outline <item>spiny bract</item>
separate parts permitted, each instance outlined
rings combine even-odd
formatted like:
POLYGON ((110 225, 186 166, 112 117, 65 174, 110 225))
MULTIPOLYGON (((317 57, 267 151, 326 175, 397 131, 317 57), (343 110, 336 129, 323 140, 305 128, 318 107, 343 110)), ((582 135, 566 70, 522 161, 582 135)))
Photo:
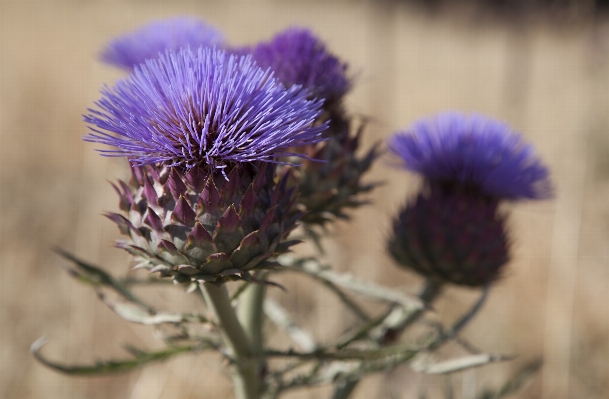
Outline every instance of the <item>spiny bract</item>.
POLYGON ((228 175, 228 180, 221 174, 200 168, 193 168, 184 173, 177 168, 149 166, 133 167, 133 175, 129 183, 121 181, 115 188, 119 195, 122 214, 112 213, 106 215, 118 225, 120 230, 129 239, 117 241, 117 246, 126 250, 136 257, 137 268, 145 268, 165 276, 172 276, 175 282, 183 283, 192 281, 220 283, 228 279, 251 279, 250 271, 272 266, 267 259, 286 251, 296 241, 282 241, 295 226, 295 222, 301 215, 293 212, 294 198, 293 191, 286 188, 287 174, 276 184, 274 179, 275 165, 260 163, 235 166, 228 175))
POLYGON ((388 250, 396 261, 402 266, 413 270, 424 276, 440 281, 469 286, 481 286, 498 279, 502 268, 509 260, 509 248, 504 225, 504 220, 497 210, 497 200, 462 187, 449 187, 433 184, 422 191, 416 199, 402 210, 394 222, 393 229, 388 245, 388 250))

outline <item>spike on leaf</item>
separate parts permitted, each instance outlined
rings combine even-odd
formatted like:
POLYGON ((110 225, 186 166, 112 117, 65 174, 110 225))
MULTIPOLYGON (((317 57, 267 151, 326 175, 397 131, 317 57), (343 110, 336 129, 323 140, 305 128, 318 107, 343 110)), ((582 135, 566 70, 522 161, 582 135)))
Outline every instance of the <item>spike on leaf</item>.
POLYGON ((195 226, 188 236, 187 241, 186 250, 196 246, 200 245, 200 243, 212 243, 212 238, 208 231, 203 227, 203 225, 196 221, 195 226))
POLYGON ((144 184, 144 196, 149 203, 155 205, 159 204, 158 203, 158 196, 154 187, 147 174, 143 176, 144 184))
POLYGON ((210 176, 207 180, 205 187, 200 197, 200 201, 204 208, 206 212, 212 213, 217 211, 222 205, 223 201, 213 180, 210 176))
POLYGON ((165 250, 170 253, 175 254, 179 253, 175 245, 171 242, 163 239, 158 245, 158 248, 161 249, 165 250))
POLYGON ((232 202, 232 198, 238 191, 240 183, 239 172, 238 166, 234 166, 228 176, 228 180, 223 183, 221 188, 223 199, 224 197, 225 202, 232 202))
POLYGON ((143 175, 141 167, 136 166, 132 164, 130 169, 131 171, 131 182, 133 186, 138 187, 143 186, 144 184, 143 175))
POLYGON ((221 229, 225 231, 230 232, 234 231, 241 223, 241 219, 235 209, 234 205, 231 205, 218 220, 217 229, 221 229))
POLYGON ((251 214, 254 208, 259 201, 254 190, 254 185, 252 182, 249 186, 239 205, 239 215, 242 217, 251 214))
POLYGON ((184 195, 188 189, 180 177, 175 168, 171 168, 169 176, 168 183, 164 186, 169 188, 170 193, 175 200, 177 201, 180 196, 184 195))
POLYGON ((121 191, 116 184, 112 183, 110 183, 113 188, 119 197, 119 207, 122 211, 127 212, 130 210, 133 203, 133 198, 131 194, 128 190, 124 190, 124 185, 122 193, 121 191))
POLYGON ((192 187, 195 192, 201 192, 205 186, 207 179, 207 174, 202 168, 196 167, 188 170, 185 176, 185 183, 192 187))
POLYGON ((144 220, 144 222, 154 229, 154 230, 158 232, 162 232, 163 230, 163 224, 161 220, 157 214, 149 207, 148 206, 147 213, 147 214, 144 220))
POLYGON ((264 163, 263 164, 260 168, 253 182, 254 188, 255 193, 259 193, 263 188, 267 182, 266 177, 266 173, 267 165, 268 164, 264 163))
POLYGON ((277 207, 276 205, 271 208, 268 211, 261 223, 260 226, 259 230, 262 231, 266 230, 268 227, 276 217, 276 216, 275 212, 277 207))
POLYGON ((184 197, 180 196, 172 215, 173 218, 185 225, 190 227, 194 226, 195 222, 196 214, 192 209, 184 197))
POLYGON ((123 216, 115 213, 108 213, 103 216, 105 216, 117 224, 121 233, 125 235, 130 235, 130 231, 132 231, 139 235, 140 235, 139 231, 135 228, 131 222, 123 216))

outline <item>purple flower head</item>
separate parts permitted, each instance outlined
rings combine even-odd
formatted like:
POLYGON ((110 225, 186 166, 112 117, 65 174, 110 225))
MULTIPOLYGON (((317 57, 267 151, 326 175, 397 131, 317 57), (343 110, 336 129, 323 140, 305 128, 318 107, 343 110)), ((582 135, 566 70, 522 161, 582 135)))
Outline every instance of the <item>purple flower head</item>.
POLYGON ((189 47, 195 50, 202 46, 207 47, 222 46, 224 41, 222 33, 216 29, 197 19, 189 17, 177 17, 169 19, 154 21, 142 27, 135 31, 117 38, 110 42, 100 55, 103 62, 131 70, 148 59, 159 57, 159 53, 163 53, 167 50, 178 50, 183 47, 189 47))
POLYGON ((290 28, 278 34, 268 42, 260 43, 251 50, 255 60, 263 68, 271 67, 279 80, 289 86, 295 84, 304 86, 312 92, 314 96, 326 99, 326 104, 340 99, 351 88, 351 83, 346 74, 347 65, 343 63, 327 50, 325 45, 321 40, 314 36, 310 30, 301 28, 290 28))
POLYGON ((216 49, 204 48, 194 51, 187 48, 178 52, 168 51, 157 59, 152 59, 141 65, 126 79, 120 81, 112 88, 104 87, 101 99, 95 103, 100 110, 91 109, 84 119, 89 125, 90 133, 83 137, 85 141, 101 143, 116 148, 99 151, 108 156, 126 156, 136 165, 163 163, 168 166, 179 166, 189 169, 196 166, 209 166, 221 169, 231 164, 260 161, 277 163, 277 157, 300 155, 290 152, 290 148, 319 142, 326 125, 311 126, 321 112, 322 100, 308 100, 309 93, 297 85, 287 89, 274 78, 272 71, 260 69, 248 56, 232 56, 216 49))
POLYGON ((532 146, 523 142, 520 136, 512 131, 510 127, 503 123, 480 115, 465 115, 457 113, 442 113, 431 118, 417 121, 409 129, 397 133, 389 140, 389 149, 400 158, 404 168, 421 174, 429 180, 473 186, 484 194, 498 198, 515 199, 525 198, 538 199, 552 197, 552 191, 548 170, 541 162, 532 146))

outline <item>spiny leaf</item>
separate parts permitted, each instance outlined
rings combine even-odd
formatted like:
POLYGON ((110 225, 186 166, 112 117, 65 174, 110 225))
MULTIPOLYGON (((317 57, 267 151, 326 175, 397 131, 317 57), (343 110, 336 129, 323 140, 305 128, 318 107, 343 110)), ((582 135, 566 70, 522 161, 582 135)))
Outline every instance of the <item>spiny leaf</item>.
POLYGON ((201 349, 201 345, 181 346, 171 347, 165 350, 154 352, 150 352, 138 351, 136 355, 133 359, 99 361, 91 365, 67 365, 51 361, 47 359, 40 354, 40 350, 47 341, 46 337, 43 337, 31 344, 30 351, 35 358, 44 365, 56 371, 70 375, 81 376, 101 375, 128 371, 148 363, 167 359, 176 354, 195 351, 194 350, 201 349))
POLYGON ((119 294, 129 301, 139 304, 147 309, 152 309, 144 303, 132 293, 121 283, 109 274, 104 271, 77 258, 76 257, 60 248, 54 248, 55 252, 72 262, 79 268, 77 269, 68 269, 69 273, 74 277, 85 283, 90 284, 97 287, 104 286, 110 287, 119 294))
POLYGON ((191 322, 206 323, 210 321, 203 316, 195 314, 182 314, 166 312, 154 312, 128 302, 123 302, 114 298, 109 297, 100 292, 98 295, 101 301, 119 316, 127 321, 147 325, 153 325, 165 323, 178 323, 191 322))

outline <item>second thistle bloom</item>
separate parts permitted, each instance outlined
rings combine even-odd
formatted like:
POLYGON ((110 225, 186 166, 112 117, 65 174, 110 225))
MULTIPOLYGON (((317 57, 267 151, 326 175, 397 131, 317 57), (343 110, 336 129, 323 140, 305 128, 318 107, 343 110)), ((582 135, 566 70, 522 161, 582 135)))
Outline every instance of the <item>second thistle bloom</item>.
POLYGON ((327 50, 325 44, 307 29, 292 27, 278 34, 268 42, 263 42, 255 46, 251 51, 254 58, 261 67, 269 67, 275 72, 277 77, 286 85, 301 85, 307 88, 316 97, 326 99, 326 105, 331 104, 341 99, 351 87, 351 83, 346 74, 347 66, 327 50))
POLYGON ((501 200, 540 199, 552 196, 548 169, 541 163, 532 146, 526 143, 504 123, 478 115, 468 116, 456 113, 445 113, 415 123, 412 127, 393 136, 389 143, 389 148, 399 160, 403 168, 421 174, 425 179, 424 188, 414 201, 404 207, 394 222, 388 250, 399 264, 434 280, 469 286, 482 286, 497 279, 509 257, 509 247, 503 217, 498 209, 501 200))
POLYGON ((428 278, 460 285, 473 286, 481 286, 500 277, 501 270, 509 259, 509 248, 507 235, 504 226, 504 217, 497 212, 498 200, 480 195, 463 187, 449 187, 432 184, 428 184, 415 200, 403 208, 394 222, 393 229, 388 245, 389 252, 400 265, 407 267, 428 278))
POLYGON ((539 199, 551 197, 551 187, 548 170, 541 162, 531 145, 526 143, 507 124, 479 115, 465 115, 457 113, 444 113, 431 118, 417 121, 409 128, 396 134, 389 142, 389 148, 397 157, 404 168, 422 175, 427 179, 433 181, 452 182, 456 184, 473 186, 479 189, 481 193, 503 199, 539 199))

